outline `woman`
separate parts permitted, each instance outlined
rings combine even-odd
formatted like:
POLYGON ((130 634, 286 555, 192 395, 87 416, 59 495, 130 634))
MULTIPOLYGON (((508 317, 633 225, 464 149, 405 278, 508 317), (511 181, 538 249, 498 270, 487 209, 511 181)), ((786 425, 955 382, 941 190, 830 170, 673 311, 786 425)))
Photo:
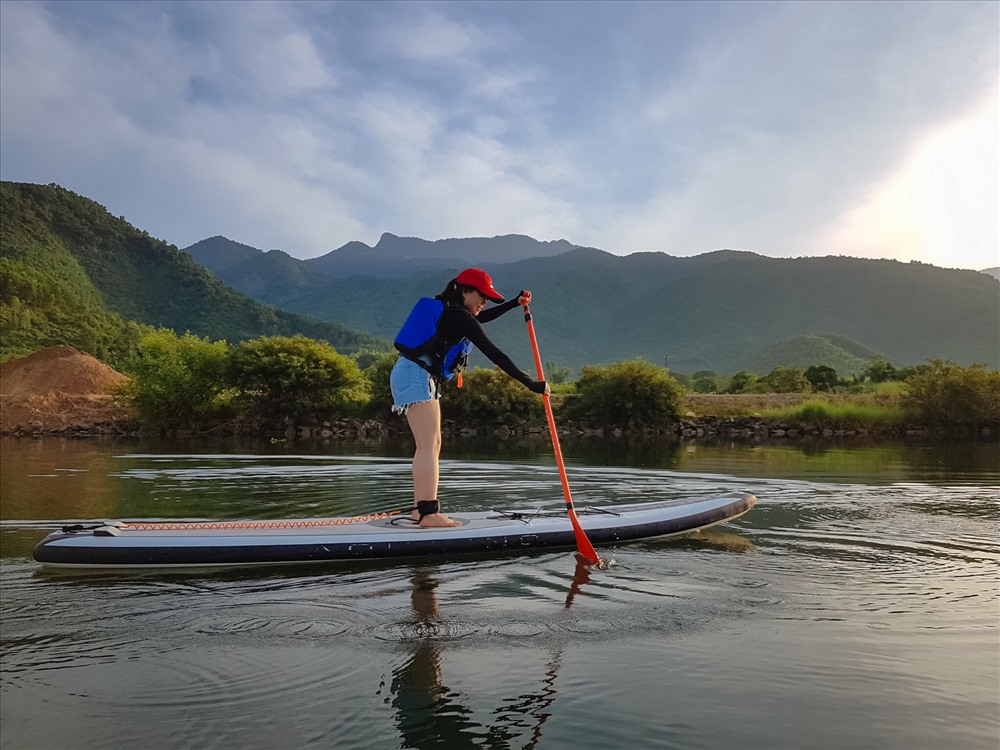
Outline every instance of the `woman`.
POLYGON ((517 297, 507 302, 494 288, 490 276, 482 269, 468 268, 451 280, 442 292, 434 298, 423 298, 416 303, 396 338, 395 347, 401 354, 391 373, 390 382, 394 403, 393 412, 406 415, 416 446, 413 463, 414 509, 411 517, 422 527, 455 526, 459 524, 441 512, 437 497, 441 440, 440 383, 460 373, 473 346, 478 347, 483 354, 506 373, 539 395, 549 392, 548 385, 525 374, 485 334, 482 325, 530 300, 531 292, 521 291, 517 297), (484 312, 487 301, 503 303, 484 312))

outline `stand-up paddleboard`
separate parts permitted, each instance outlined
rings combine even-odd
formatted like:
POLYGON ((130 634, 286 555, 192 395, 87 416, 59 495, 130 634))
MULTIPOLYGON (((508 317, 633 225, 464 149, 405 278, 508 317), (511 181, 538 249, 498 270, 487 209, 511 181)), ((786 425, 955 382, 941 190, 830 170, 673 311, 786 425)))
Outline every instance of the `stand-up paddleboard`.
MULTIPOLYGON (((474 554, 508 554, 524 551, 575 547, 575 534, 564 510, 494 511, 449 514, 462 525, 457 527, 422 529, 402 514, 376 514, 349 518, 176 522, 163 521, 119 522, 69 526, 44 538, 34 549, 34 559, 48 566, 84 568, 157 568, 161 567, 258 565, 346 560, 366 560, 474 554)), ((736 519, 755 506, 755 497, 748 493, 735 493, 707 499, 579 508, 576 516, 595 546, 683 534, 736 519)))

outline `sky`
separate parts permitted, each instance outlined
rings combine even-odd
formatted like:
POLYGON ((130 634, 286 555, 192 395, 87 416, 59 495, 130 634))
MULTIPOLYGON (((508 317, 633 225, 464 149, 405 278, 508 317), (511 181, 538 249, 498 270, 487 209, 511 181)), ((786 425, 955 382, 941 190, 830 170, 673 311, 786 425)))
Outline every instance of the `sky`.
POLYGON ((278 248, 305 260, 356 240, 374 246, 383 232, 426 239, 522 234, 625 254, 648 250, 686 257, 729 247, 776 257, 835 255, 892 259, 979 270, 1000 265, 1000 98, 1000 3, 982 1, 630 2, 469 2, 198 2, 25 2, 0 2, 0 179, 20 182, 55 183, 94 200, 142 230, 181 248, 217 234, 263 250, 278 248))

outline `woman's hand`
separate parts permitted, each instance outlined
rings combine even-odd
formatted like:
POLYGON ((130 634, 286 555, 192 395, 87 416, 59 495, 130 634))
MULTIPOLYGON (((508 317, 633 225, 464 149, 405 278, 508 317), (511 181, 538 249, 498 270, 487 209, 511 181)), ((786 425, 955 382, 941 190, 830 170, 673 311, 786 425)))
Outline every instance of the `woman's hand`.
POLYGON ((530 291, 522 290, 518 296, 518 304, 521 305, 530 304, 531 299, 532 295, 530 291))

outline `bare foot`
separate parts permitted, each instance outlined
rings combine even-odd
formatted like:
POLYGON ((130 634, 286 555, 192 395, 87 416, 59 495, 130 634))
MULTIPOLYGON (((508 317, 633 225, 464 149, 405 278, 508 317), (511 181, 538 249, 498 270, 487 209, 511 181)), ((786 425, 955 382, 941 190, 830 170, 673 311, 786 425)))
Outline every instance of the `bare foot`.
POLYGON ((419 526, 422 528, 450 527, 460 526, 460 522, 454 520, 442 513, 426 514, 421 521, 420 519, 419 526))

